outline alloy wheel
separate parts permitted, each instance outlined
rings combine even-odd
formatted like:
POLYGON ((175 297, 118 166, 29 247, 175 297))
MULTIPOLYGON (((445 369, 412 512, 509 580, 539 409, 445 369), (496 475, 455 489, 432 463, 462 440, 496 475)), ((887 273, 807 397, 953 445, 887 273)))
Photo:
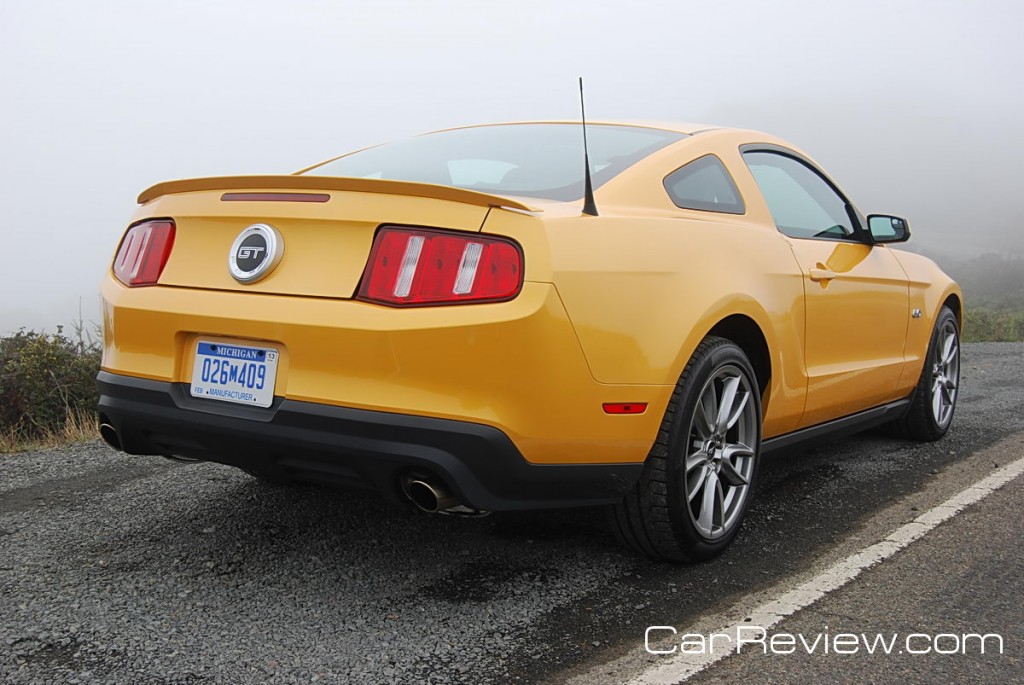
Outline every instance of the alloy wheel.
POLYGON ((688 452, 685 462, 685 488, 688 514, 697 531, 707 540, 715 540, 729 533, 741 518, 753 475, 758 426, 750 382, 739 367, 729 364, 718 369, 703 387, 691 418, 687 442, 688 452))
POLYGON ((933 352, 931 390, 931 403, 933 417, 938 427, 944 429, 950 423, 955 406, 959 382, 959 344, 956 323, 947 319, 939 330, 933 352))

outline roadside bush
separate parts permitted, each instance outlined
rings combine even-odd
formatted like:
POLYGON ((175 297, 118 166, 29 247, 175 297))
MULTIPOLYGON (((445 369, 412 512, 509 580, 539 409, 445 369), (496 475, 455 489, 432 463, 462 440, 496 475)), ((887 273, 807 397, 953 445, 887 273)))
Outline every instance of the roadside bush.
POLYGON ((14 334, 0 339, 0 434, 26 440, 44 438, 64 431, 69 423, 82 423, 82 418, 94 414, 97 400, 96 376, 99 369, 101 351, 99 341, 84 332, 83 327, 78 325, 74 339, 65 335, 61 326, 54 335, 21 330, 14 334))
POLYGON ((972 308, 968 305, 964 326, 964 342, 997 342, 1024 341, 1024 311, 1001 310, 986 308, 972 308))

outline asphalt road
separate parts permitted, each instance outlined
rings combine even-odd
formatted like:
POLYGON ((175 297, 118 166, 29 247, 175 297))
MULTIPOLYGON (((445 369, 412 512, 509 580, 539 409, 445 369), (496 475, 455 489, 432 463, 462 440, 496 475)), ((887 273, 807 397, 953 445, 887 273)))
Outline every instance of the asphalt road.
MULTIPOLYGON (((271 488, 229 468, 126 456, 98 444, 0 457, 0 681, 9 682, 241 683, 245 682, 438 683, 623 682, 657 658, 643 653, 644 630, 649 625, 708 626, 720 617, 870 543, 1024 452, 1024 344, 978 344, 964 347, 962 392, 952 432, 940 443, 918 445, 871 433, 766 462, 756 500, 737 542, 721 558, 698 566, 653 563, 619 549, 604 530, 601 513, 593 510, 500 514, 474 520, 431 516, 392 507, 367 494, 302 487, 271 488)), ((777 628, 791 632, 831 630, 982 629, 1006 634, 1005 654, 978 665, 969 657, 844 659, 734 656, 695 677, 698 682, 833 680, 847 682, 1008 682, 1021 670, 1020 597, 1024 555, 1019 544, 1021 489, 1020 478, 777 628)))
MULTIPOLYGON (((691 679, 695 683, 784 682, 1013 683, 1024 679, 1024 561, 1019 545, 1024 536, 1024 519, 1019 515, 1024 496, 1024 479, 1018 478, 999 491, 887 562, 870 570, 861 578, 770 630, 772 634, 809 636, 807 642, 819 635, 868 635, 876 653, 844 646, 844 654, 825 655, 819 645, 816 655, 792 649, 780 640, 781 651, 765 653, 756 643, 691 679), (878 635, 886 647, 879 650, 878 635)), ((1017 446, 1018 454, 1024 454, 1024 439, 1017 446)))

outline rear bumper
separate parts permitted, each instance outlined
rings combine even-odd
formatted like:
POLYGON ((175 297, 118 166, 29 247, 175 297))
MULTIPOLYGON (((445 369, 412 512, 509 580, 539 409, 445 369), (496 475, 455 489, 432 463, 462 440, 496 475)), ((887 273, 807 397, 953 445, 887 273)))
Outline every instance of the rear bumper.
POLYGON ((554 285, 527 281, 517 299, 502 303, 396 309, 357 301, 158 286, 127 289, 109 274, 102 282, 104 333, 103 370, 173 384, 191 382, 199 340, 273 347, 280 353, 274 394, 293 401, 410 416, 439 418, 491 426, 508 437, 529 463, 553 465, 644 462, 656 435, 674 385, 605 385, 595 381, 554 285), (601 409, 605 402, 648 403, 648 412, 635 415, 608 415, 601 409))
POLYGON ((389 496, 399 497, 401 477, 412 474, 431 475, 443 480, 463 504, 476 509, 497 511, 593 505, 616 502, 637 482, 643 463, 538 465, 527 462, 506 434, 494 427, 463 421, 340 407, 276 397, 270 409, 217 404, 189 396, 187 385, 136 378, 103 371, 98 376, 101 416, 116 429, 123 449, 128 453, 182 456, 221 463, 302 481, 373 488, 389 496))

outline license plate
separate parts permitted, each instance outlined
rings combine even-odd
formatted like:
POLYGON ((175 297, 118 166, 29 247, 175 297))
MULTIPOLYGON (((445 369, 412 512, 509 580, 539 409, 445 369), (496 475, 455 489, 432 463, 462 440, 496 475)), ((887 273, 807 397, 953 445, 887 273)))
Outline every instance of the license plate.
POLYGON ((197 346, 191 384, 191 396, 261 407, 269 407, 273 400, 278 359, 279 355, 277 349, 200 341, 197 346))

